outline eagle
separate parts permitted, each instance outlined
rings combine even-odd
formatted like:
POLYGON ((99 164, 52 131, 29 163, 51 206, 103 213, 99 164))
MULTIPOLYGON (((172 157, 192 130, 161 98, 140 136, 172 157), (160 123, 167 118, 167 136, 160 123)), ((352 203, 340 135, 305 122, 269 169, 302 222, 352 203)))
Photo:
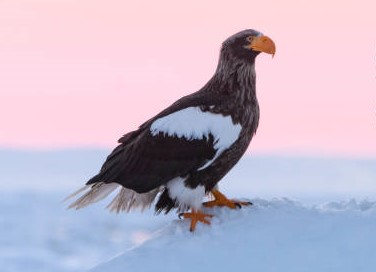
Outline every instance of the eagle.
POLYGON ((277 49, 272 39, 253 29, 246 29, 231 36, 222 43, 216 71, 209 81, 199 90, 178 100, 155 116, 143 123, 137 130, 129 132, 118 140, 119 145, 109 154, 98 174, 88 180, 85 186, 68 197, 75 199, 68 208, 80 209, 105 198, 118 188, 117 194, 108 206, 111 212, 128 212, 132 210, 149 208, 154 202, 156 213, 167 213, 176 208, 179 216, 190 221, 190 231, 194 231, 198 222, 210 225, 210 219, 213 215, 206 213, 204 207, 228 207, 232 209, 252 203, 229 199, 219 191, 217 184, 235 165, 246 151, 258 127, 260 114, 256 91, 255 58, 262 52, 274 55, 277 49), (211 195, 213 200, 202 203, 206 195, 211 195))

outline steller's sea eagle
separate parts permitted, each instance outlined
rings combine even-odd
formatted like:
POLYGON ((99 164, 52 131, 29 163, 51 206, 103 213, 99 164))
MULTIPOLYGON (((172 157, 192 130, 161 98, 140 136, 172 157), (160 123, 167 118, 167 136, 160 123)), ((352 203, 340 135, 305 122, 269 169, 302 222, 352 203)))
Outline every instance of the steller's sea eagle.
POLYGON ((79 209, 103 199, 120 186, 119 192, 108 206, 111 211, 129 211, 136 208, 140 209, 149 208, 157 196, 155 209, 158 214, 163 211, 167 213, 175 207, 183 218, 191 220, 190 231, 194 230, 198 221, 209 225, 209 218, 213 216, 203 212, 202 207, 224 206, 234 208, 251 203, 232 200, 225 197, 218 189, 217 184, 239 160, 245 152, 258 126, 259 120, 259 105, 256 97, 255 58, 261 52, 274 55, 276 49, 273 40, 257 31, 249 29, 235 34, 224 41, 221 48, 218 65, 214 75, 199 91, 183 97, 161 112, 141 125, 137 130, 128 133, 119 139, 119 144, 107 158, 98 174, 91 178, 84 187, 67 198, 75 197, 81 194, 69 207, 79 209), (214 195, 214 200, 202 204, 203 197, 208 194, 214 195))

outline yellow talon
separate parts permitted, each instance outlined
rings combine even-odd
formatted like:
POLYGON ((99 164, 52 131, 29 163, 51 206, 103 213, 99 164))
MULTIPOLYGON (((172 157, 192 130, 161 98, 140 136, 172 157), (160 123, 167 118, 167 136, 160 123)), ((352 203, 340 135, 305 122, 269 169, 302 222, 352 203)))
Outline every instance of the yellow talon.
POLYGON ((178 216, 183 216, 184 219, 191 219, 190 230, 192 232, 195 230, 197 222, 202 222, 202 223, 210 225, 210 221, 206 219, 206 217, 211 218, 213 217, 213 215, 207 214, 205 214, 198 210, 197 211, 193 210, 189 213, 183 213, 178 216))
POLYGON ((241 206, 248 206, 253 204, 250 202, 239 201, 233 200, 228 199, 227 197, 217 190, 212 190, 211 192, 213 195, 215 199, 214 200, 203 203, 204 206, 210 208, 217 206, 222 207, 227 207, 233 209, 237 208, 241 208, 241 206))

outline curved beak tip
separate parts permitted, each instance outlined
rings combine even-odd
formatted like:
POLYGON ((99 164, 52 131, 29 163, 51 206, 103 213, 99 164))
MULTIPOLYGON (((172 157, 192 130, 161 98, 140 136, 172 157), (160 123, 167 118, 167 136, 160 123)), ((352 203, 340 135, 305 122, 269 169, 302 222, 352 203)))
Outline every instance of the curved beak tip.
POLYGON ((267 36, 260 36, 253 39, 249 47, 254 50, 262 52, 273 55, 272 56, 272 59, 274 56, 276 51, 276 47, 274 41, 270 38, 267 36))

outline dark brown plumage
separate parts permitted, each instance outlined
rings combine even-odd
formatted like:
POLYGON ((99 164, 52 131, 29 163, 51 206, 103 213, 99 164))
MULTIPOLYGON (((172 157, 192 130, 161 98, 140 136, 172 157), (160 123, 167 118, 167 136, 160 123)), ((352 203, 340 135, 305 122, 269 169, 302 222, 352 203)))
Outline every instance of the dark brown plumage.
POLYGON ((157 115, 140 126, 138 130, 130 132, 119 139, 119 144, 107 158, 99 173, 87 182, 87 192, 69 207, 80 208, 104 198, 120 184, 122 189, 110 205, 111 210, 119 211, 123 210, 128 211, 134 208, 144 208, 150 205, 156 196, 159 195, 155 210, 168 212, 177 206, 181 212, 190 208, 199 210, 203 194, 212 191, 218 183, 238 161, 244 153, 257 129, 259 121, 259 106, 256 96, 255 67, 255 57, 261 52, 275 54, 275 45, 269 38, 254 30, 245 30, 230 37, 223 43, 216 72, 206 85, 196 92, 180 99, 157 115))

